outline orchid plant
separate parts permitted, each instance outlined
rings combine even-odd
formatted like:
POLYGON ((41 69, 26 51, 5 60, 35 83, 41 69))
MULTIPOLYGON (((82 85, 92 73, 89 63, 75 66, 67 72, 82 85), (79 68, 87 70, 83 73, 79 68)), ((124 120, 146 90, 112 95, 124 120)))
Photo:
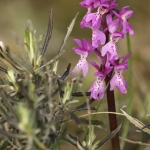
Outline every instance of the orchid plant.
MULTIPOLYGON (((91 43, 85 39, 83 40, 75 39, 75 42, 80 46, 73 48, 74 52, 80 55, 81 57, 79 61, 76 65, 71 74, 75 76, 81 71, 84 77, 88 74, 88 63, 86 59, 92 52, 95 52, 98 58, 100 64, 96 64, 94 61, 90 61, 91 65, 96 68, 97 72, 93 75, 97 77, 96 79, 87 92, 90 92, 90 100, 99 100, 103 99, 106 90, 107 88, 107 96, 108 112, 116 112, 115 104, 114 91, 115 86, 122 94, 126 94, 128 85, 123 76, 123 72, 128 69, 128 60, 131 54, 131 51, 125 56, 120 56, 117 47, 117 43, 124 38, 128 33, 133 36, 134 31, 128 22, 128 19, 132 16, 134 12, 132 10, 128 10, 129 6, 124 6, 121 10, 117 10, 117 0, 83 0, 80 4, 80 6, 87 9, 87 12, 83 18, 80 24, 80 28, 89 28, 92 30, 92 34, 91 43), (81 43, 85 43, 82 46, 81 43), (106 88, 104 87, 106 82, 106 88), (84 46, 84 52, 81 48, 83 49, 84 46), (80 53, 78 52, 80 48, 80 53)), ((116 115, 109 115, 110 130, 113 131, 117 126, 117 122, 116 115)), ((112 145, 113 149, 120 150, 118 134, 112 140, 112 145)))
POLYGON ((102 99, 104 96, 104 84, 103 82, 106 76, 110 76, 113 72, 115 73, 113 77, 111 77, 110 84, 110 90, 113 90, 115 86, 119 89, 122 94, 127 93, 126 86, 128 85, 124 79, 122 75, 123 71, 128 69, 128 65, 127 61, 131 53, 121 58, 119 56, 116 43, 120 40, 122 40, 126 35, 128 33, 133 36, 134 32, 132 28, 129 24, 127 20, 129 18, 133 15, 133 11, 126 9, 130 7, 128 6, 123 7, 119 12, 115 9, 117 6, 116 1, 104 0, 85 0, 79 3, 81 7, 87 8, 87 12, 83 18, 80 24, 81 28, 90 28, 92 31, 92 40, 91 44, 88 40, 82 39, 84 40, 74 39, 74 40, 80 47, 74 47, 73 49, 75 53, 81 56, 80 60, 78 62, 73 70, 71 74, 75 76, 75 72, 78 72, 82 70, 84 78, 88 72, 88 63, 86 59, 92 52, 96 52, 98 59, 100 63, 99 67, 95 62, 91 62, 92 66, 96 68, 98 72, 93 75, 97 77, 97 79, 92 85, 89 91, 91 92, 91 98, 94 98, 96 100, 102 99), (119 59, 123 59, 121 63, 119 65, 119 59), (92 11, 96 9, 98 10, 93 13, 92 11), (108 35, 110 40, 105 41, 108 37, 108 35))

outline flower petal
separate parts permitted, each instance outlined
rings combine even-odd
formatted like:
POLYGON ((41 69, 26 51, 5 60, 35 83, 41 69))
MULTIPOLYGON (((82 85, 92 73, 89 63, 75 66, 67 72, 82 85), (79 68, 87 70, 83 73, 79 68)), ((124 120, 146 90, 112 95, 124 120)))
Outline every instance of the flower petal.
POLYGON ((102 99, 104 96, 105 89, 104 86, 103 78, 98 77, 97 79, 92 85, 89 91, 90 92, 91 92, 90 98, 94 98, 95 100, 102 99))
POLYGON ((87 28, 91 28, 92 27, 92 23, 91 22, 87 22, 86 20, 87 16, 89 13, 87 13, 83 18, 81 22, 80 23, 80 27, 82 28, 86 27, 87 28))
POLYGON ((88 52, 89 55, 94 49, 91 43, 88 41, 84 39, 83 40, 83 45, 84 49, 88 52))
POLYGON ((117 48, 116 49, 116 44, 111 41, 109 42, 102 47, 102 56, 105 56, 107 52, 109 55, 109 60, 116 59, 114 60, 118 59, 117 48))
POLYGON ((133 35, 134 33, 134 31, 128 22, 125 21, 121 24, 123 25, 123 29, 122 30, 123 34, 126 34, 128 31, 130 35, 133 35))
POLYGON ((119 14, 121 15, 125 13, 127 8, 131 7, 129 6, 125 6, 120 10, 119 14))
POLYGON ((128 86, 128 85, 124 79, 122 75, 122 70, 117 70, 119 71, 116 71, 114 76, 113 77, 110 82, 110 90, 112 91, 113 90, 115 86, 119 89, 122 94, 126 94, 127 93, 126 86, 128 86))
POLYGON ((128 53, 124 58, 123 56, 123 60, 122 63, 128 62, 127 61, 130 56, 131 56, 132 52, 128 53))
POLYGON ((130 10, 127 11, 121 16, 127 20, 128 19, 134 14, 134 11, 130 10))
POLYGON ((127 23, 127 28, 129 32, 130 35, 134 35, 134 31, 130 25, 131 24, 127 23))
POLYGON ((93 45, 88 41, 84 39, 83 40, 75 39, 73 40, 80 46, 78 47, 74 47, 73 49, 76 54, 81 55, 87 55, 88 53, 88 55, 95 49, 91 46, 93 45))
POLYGON ((71 75, 73 75, 74 76, 76 72, 80 72, 82 70, 84 78, 87 74, 88 72, 88 62, 86 61, 86 57, 85 56, 81 56, 81 59, 80 59, 71 73, 71 75))
POLYGON ((86 17, 85 21, 91 23, 92 28, 96 30, 99 29, 101 22, 102 17, 100 13, 98 12, 94 13, 89 13, 86 17))
POLYGON ((100 45, 101 45, 105 44, 106 38, 105 34, 101 31, 99 30, 93 30, 92 35, 92 45, 93 47, 98 48, 100 43, 100 45))
POLYGON ((119 24, 119 19, 117 19, 113 21, 109 24, 108 29, 110 33, 113 33, 117 31, 119 24))
POLYGON ((73 40, 78 44, 78 46, 81 48, 83 48, 83 45, 82 40, 76 39, 73 40))
POLYGON ((112 21, 112 14, 107 14, 106 17, 107 27, 112 21))
POLYGON ((86 51, 83 51, 85 50, 77 47, 73 47, 74 52, 79 55, 85 55, 86 53, 86 51))
POLYGON ((91 61, 90 60, 90 64, 93 66, 99 71, 99 67, 95 62, 91 61))

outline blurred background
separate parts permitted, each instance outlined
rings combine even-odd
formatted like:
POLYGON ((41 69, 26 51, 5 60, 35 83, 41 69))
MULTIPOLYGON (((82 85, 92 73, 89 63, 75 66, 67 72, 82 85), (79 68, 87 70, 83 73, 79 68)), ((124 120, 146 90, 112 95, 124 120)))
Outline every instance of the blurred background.
MULTIPOLYGON (((53 57, 57 52, 65 35, 67 28, 77 12, 81 12, 79 14, 73 30, 69 38, 65 47, 66 53, 62 55, 59 65, 58 75, 59 73, 61 75, 66 68, 69 63, 73 64, 71 68, 72 70, 79 58, 79 56, 73 53, 72 47, 77 45, 73 42, 73 38, 80 38, 91 39, 91 30, 87 29, 81 29, 79 25, 81 20, 85 13, 86 9, 80 7, 79 4, 80 0, 24 0, 6 0, 4 1, 0 0, 0 40, 3 41, 6 46, 8 46, 11 51, 18 54, 15 38, 14 34, 18 36, 21 42, 23 40, 24 30, 27 20, 31 20, 35 29, 37 30, 37 36, 42 35, 46 33, 48 21, 50 10, 52 7, 54 10, 54 27, 51 41, 50 41, 48 49, 45 56, 47 61, 53 57)), ((134 36, 131 37, 131 42, 133 65, 134 102, 133 103, 132 116, 142 121, 146 124, 150 124, 150 118, 145 115, 150 114, 150 46, 150 11, 149 7, 150 5, 150 1, 146 0, 118 0, 119 9, 124 6, 130 6, 130 9, 135 12, 133 16, 129 21, 135 32, 134 36)), ((150 138, 149 134, 143 133, 137 133, 134 125, 130 125, 130 131, 129 129, 128 139, 135 140, 141 140, 148 143, 150 138)), ((86 128, 82 126, 78 127, 73 121, 68 124, 68 132, 78 136, 83 140, 83 130, 86 128)), ((121 95, 116 88, 115 90, 116 104, 117 110, 119 113, 122 106, 127 105, 127 101, 128 95, 121 95)), ((90 86, 94 81, 95 79, 93 76, 95 69, 90 66, 91 71, 89 72, 87 76, 84 80, 84 86, 85 90, 88 90, 90 86)), ((118 51, 120 56, 126 55, 127 53, 126 39, 118 42, 118 51)), ((107 115, 98 115, 97 119, 101 120, 106 128, 109 129, 107 115)), ((137 149, 146 150, 148 147, 143 147, 127 143, 125 149, 137 149)), ((107 133, 100 129, 96 129, 97 138, 101 139, 107 135, 107 133)), ((107 111, 107 103, 104 97, 99 111, 107 111)), ((76 149, 68 144, 62 144, 62 149, 68 148, 74 150, 76 149)), ((112 144, 108 143, 101 149, 109 150, 111 145, 112 144)), ((94 54, 87 59, 97 61, 97 59, 94 54)), ((118 124, 122 123, 125 119, 118 116, 118 124)), ((124 73, 127 83, 128 81, 128 70, 124 73)), ((95 101, 93 105, 98 104, 95 101)), ((83 103, 84 101, 82 98, 81 100, 83 103)))

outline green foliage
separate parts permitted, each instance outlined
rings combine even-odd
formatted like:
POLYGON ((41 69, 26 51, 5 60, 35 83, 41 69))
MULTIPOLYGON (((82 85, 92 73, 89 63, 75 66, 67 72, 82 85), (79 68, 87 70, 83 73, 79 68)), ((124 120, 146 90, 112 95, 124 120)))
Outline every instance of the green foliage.
POLYGON ((119 131, 121 129, 122 125, 119 126, 106 137, 101 141, 99 140, 94 143, 94 141, 96 138, 96 136, 94 132, 94 126, 90 126, 91 135, 87 134, 86 133, 86 137, 84 141, 83 142, 79 142, 81 141, 77 138, 79 137, 75 137, 69 134, 66 136, 70 139, 69 143, 73 144, 75 146, 80 150, 97 150, 101 147, 106 143, 110 141, 119 131), (92 143, 92 146, 89 144, 92 143))
MULTIPOLYGON (((7 70, 1 67, 1 71, 4 71, 6 73, 5 78, 1 80, 1 87, 3 88, 0 93, 1 94, 0 101, 0 108, 1 120, 4 127, 0 127, 0 133, 4 139, 3 141, 1 138, 1 149, 14 149, 16 146, 19 149, 35 150, 40 149, 46 150, 50 149, 54 149, 60 145, 60 142, 66 134, 65 125, 66 118, 71 118, 70 113, 69 107, 71 103, 68 103, 72 93, 73 81, 62 80, 57 74, 58 60, 62 53, 62 49, 66 42, 75 22, 74 18, 71 25, 68 29, 67 35, 65 37, 58 54, 53 59, 49 61, 52 63, 44 65, 43 56, 43 49, 45 52, 44 45, 41 50, 37 41, 41 42, 42 38, 41 35, 39 40, 36 39, 35 32, 30 22, 27 23, 27 27, 25 28, 24 41, 24 45, 23 60, 17 58, 14 54, 8 53, 3 43, 0 43, 0 53, 2 62, 9 68, 7 70), (60 91, 64 91, 63 94, 60 95, 60 91), (9 143, 13 141, 13 145, 9 143)), ((46 46, 50 39, 48 34, 48 41, 46 37, 46 46)), ((51 12, 51 22, 53 16, 53 12, 51 12)), ((49 34, 53 31, 48 30, 49 34)))

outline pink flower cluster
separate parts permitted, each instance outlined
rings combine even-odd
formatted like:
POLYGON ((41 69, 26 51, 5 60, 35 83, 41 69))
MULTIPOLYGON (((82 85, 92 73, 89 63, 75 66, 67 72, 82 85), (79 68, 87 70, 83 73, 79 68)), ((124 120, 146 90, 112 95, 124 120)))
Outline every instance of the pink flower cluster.
POLYGON ((91 98, 98 99, 102 99, 104 96, 104 92, 105 88, 104 83, 105 78, 113 73, 114 74, 110 81, 110 90, 113 90, 115 86, 120 90, 120 92, 124 94, 127 93, 126 87, 128 86, 122 75, 123 71, 128 69, 128 63, 127 61, 131 53, 130 53, 125 56, 120 58, 118 54, 116 43, 120 40, 124 38, 127 33, 133 36, 134 32, 127 20, 135 13, 131 10, 126 10, 130 7, 128 6, 123 7, 120 11, 116 10, 117 5, 115 0, 84 0, 79 4, 83 7, 87 9, 87 12, 83 18, 80 24, 81 28, 90 28, 92 31, 92 43, 84 39, 83 40, 75 39, 74 40, 78 45, 78 47, 74 47, 73 49, 76 54, 80 55, 80 59, 71 73, 73 76, 77 72, 82 70, 84 76, 86 76, 88 72, 88 63, 86 59, 91 52, 95 51, 97 55, 98 59, 100 63, 100 66, 95 63, 96 62, 91 61, 90 64, 96 68, 97 72, 93 75, 97 77, 95 82, 91 86, 89 90, 91 93, 91 98), (106 37, 110 40, 106 42, 106 37))

